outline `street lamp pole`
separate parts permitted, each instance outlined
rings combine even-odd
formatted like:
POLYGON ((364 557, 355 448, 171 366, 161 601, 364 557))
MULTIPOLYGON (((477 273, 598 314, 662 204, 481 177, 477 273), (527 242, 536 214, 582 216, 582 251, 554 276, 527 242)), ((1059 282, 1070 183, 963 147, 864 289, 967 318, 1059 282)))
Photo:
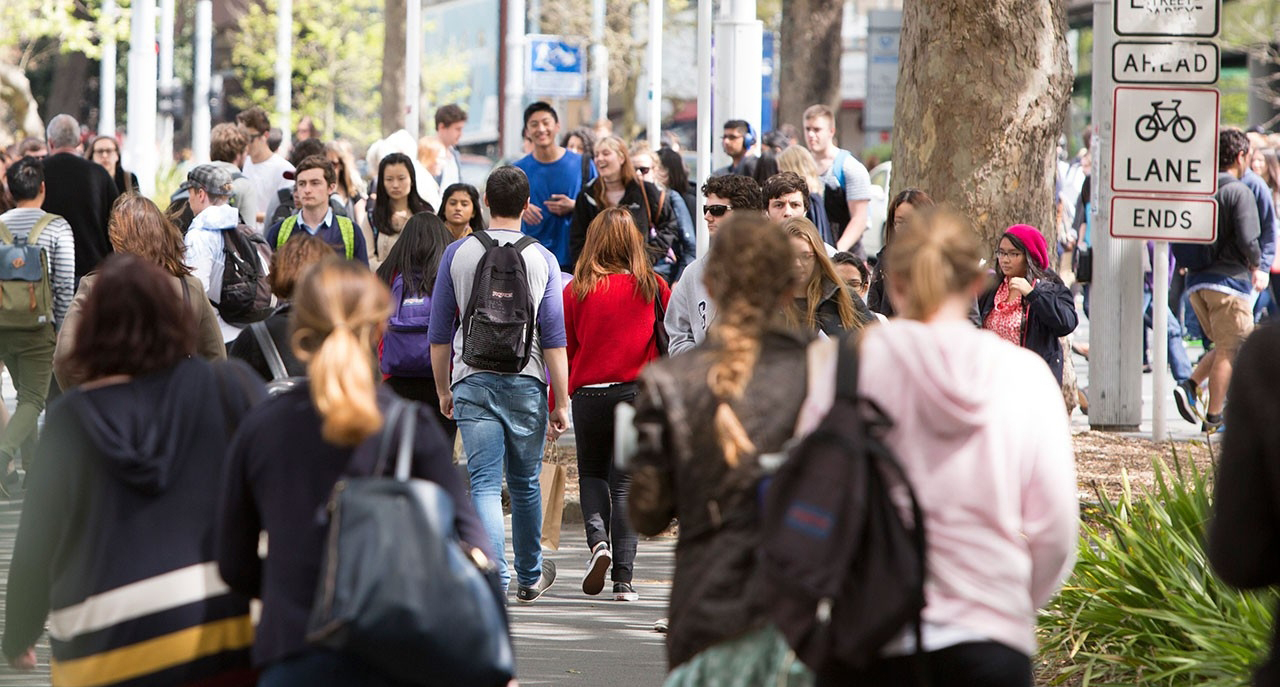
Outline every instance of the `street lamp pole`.
POLYGON ((197 0, 195 10, 195 56, 193 88, 192 143, 193 159, 198 163, 208 162, 210 158, 211 113, 210 108, 211 82, 212 0, 197 0))
POLYGON ((406 0, 406 30, 405 89, 406 115, 404 127, 416 140, 419 134, 421 115, 421 76, 422 56, 421 52, 422 30, 422 0, 406 0))
POLYGON ((98 135, 114 135, 116 126, 115 114, 116 104, 116 89, 117 85, 116 72, 118 59, 115 26, 118 12, 115 0, 104 0, 102 11, 103 22, 109 27, 103 33, 102 50, 100 64, 100 97, 98 127, 98 135))
POLYGON ((283 133, 282 146, 289 145, 292 127, 291 120, 291 63, 292 41, 292 0, 279 0, 277 12, 277 46, 275 66, 275 92, 277 125, 283 133))
POLYGON ((128 61, 128 96, 127 107, 128 127, 126 150, 128 161, 139 180, 140 189, 144 195, 154 194, 157 168, 156 128, 157 108, 156 8, 154 3, 145 1, 131 4, 131 36, 128 61))
POLYGON ((660 143, 662 88, 662 32, 663 0, 648 0, 648 27, 649 33, 647 49, 647 68, 649 83, 648 113, 647 122, 648 142, 651 149, 657 151, 660 143))

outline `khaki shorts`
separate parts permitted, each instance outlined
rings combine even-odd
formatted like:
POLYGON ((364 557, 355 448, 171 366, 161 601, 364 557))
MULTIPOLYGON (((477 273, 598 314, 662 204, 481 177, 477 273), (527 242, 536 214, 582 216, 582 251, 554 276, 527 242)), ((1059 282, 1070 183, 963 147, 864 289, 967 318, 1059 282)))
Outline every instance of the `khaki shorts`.
POLYGON ((1232 358, 1254 326, 1254 320, 1249 298, 1243 295, 1233 295, 1209 289, 1202 289, 1190 293, 1190 301, 1202 329, 1221 353, 1232 358))

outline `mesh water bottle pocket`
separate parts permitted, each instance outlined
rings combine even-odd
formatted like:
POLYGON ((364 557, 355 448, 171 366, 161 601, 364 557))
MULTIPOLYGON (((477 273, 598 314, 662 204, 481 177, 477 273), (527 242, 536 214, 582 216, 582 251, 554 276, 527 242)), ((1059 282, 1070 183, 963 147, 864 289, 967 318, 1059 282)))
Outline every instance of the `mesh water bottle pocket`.
POLYGON ((462 359, 465 364, 477 369, 510 373, 520 372, 528 360, 526 337, 527 323, 504 323, 494 322, 477 315, 472 318, 464 339, 462 359))

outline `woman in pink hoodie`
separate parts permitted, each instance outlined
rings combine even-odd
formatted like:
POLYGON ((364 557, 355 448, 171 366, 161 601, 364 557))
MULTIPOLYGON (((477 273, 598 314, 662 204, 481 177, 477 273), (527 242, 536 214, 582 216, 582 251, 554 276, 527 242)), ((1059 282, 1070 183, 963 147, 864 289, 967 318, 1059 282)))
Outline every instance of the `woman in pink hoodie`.
MULTIPOLYGON (((886 440, 903 465, 924 510, 927 536, 926 606, 923 612, 923 664, 934 684, 1030 687, 1036 610, 1054 595, 1072 566, 1077 538, 1078 504, 1069 426, 1057 382, 1038 355, 973 326, 967 318, 974 299, 987 283, 980 245, 968 221, 953 214, 925 211, 897 235, 887 255, 888 294, 900 318, 865 331, 860 344, 859 391, 878 404, 894 422, 886 440)), ((916 667, 914 632, 908 630, 881 650, 882 660, 860 675, 821 676, 819 684, 911 685, 916 667)))

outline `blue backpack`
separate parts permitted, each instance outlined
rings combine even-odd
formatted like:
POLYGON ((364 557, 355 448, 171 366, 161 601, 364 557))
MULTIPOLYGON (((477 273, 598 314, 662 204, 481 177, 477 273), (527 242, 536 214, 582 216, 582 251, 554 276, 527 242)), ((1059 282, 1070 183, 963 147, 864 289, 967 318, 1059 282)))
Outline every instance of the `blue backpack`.
POLYGON ((383 347, 381 359, 381 370, 384 375, 419 378, 432 376, 430 346, 428 335, 431 305, 431 299, 428 295, 406 296, 403 275, 397 275, 393 281, 391 291, 395 310, 389 320, 388 327, 383 339, 383 347))

